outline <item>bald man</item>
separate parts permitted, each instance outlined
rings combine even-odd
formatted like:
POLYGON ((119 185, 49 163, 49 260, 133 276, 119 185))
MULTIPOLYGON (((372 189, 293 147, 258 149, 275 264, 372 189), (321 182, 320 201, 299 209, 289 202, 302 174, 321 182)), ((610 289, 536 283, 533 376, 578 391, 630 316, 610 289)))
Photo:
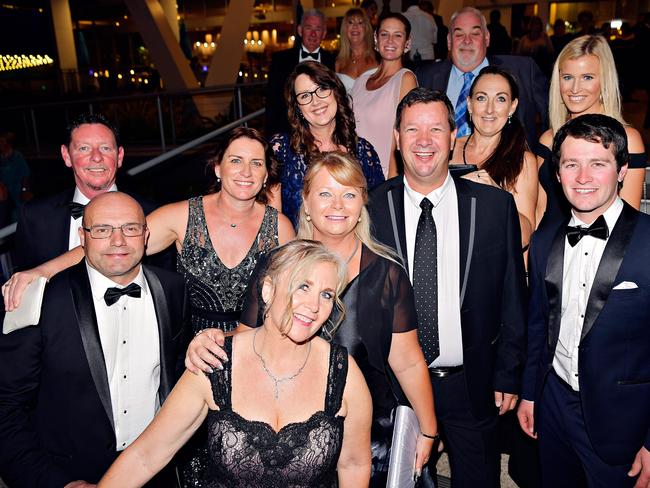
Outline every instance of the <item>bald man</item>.
MULTIPOLYGON (((176 274, 141 264, 148 235, 143 209, 133 198, 121 192, 108 192, 95 197, 85 209, 79 234, 85 257, 83 261, 56 276, 46 287, 40 324, 0 337, 0 477, 12 487, 84 487, 88 483, 96 483, 113 461, 148 425, 173 386, 181 371, 180 355, 184 350, 188 319, 184 280, 176 274)), ((169 471, 154 481, 152 486, 175 486, 169 471)))

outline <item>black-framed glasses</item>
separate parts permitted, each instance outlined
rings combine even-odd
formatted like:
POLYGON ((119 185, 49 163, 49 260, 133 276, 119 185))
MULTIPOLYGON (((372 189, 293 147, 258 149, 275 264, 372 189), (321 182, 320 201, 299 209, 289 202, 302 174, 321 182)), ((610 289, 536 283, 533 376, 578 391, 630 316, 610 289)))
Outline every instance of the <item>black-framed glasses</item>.
POLYGON ((136 237, 142 235, 147 227, 146 224, 136 223, 128 223, 115 227, 114 226, 101 224, 88 227, 82 227, 83 230, 89 233, 91 238, 96 239, 105 239, 111 237, 115 229, 120 229, 124 237, 136 237))
POLYGON ((332 88, 324 86, 318 86, 315 90, 303 92, 296 94, 296 100, 299 105, 306 105, 312 102, 314 93, 319 99, 324 99, 330 96, 332 92, 332 88))

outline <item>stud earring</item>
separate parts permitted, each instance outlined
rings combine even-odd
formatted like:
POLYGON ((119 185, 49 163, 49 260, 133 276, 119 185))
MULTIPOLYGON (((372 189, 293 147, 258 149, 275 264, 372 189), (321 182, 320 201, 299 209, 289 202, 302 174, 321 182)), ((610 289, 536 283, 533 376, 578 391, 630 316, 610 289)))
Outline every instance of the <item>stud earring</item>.
POLYGON ((309 222, 311 222, 311 216, 308 214, 306 214, 306 220, 309 222))
POLYGON ((362 220, 360 216, 358 219, 358 223, 361 223, 362 220))
POLYGON ((508 116, 507 123, 510 124, 511 122, 511 120, 512 114, 509 114, 508 116))
POLYGON ((221 180, 219 176, 217 176, 216 179, 218 184, 222 183, 221 182, 221 180))

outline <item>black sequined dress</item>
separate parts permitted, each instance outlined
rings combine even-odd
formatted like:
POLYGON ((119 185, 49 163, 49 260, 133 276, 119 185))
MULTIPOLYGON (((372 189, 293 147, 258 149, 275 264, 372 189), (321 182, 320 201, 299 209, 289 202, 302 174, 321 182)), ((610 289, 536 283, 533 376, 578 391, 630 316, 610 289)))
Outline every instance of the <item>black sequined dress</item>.
MULTIPOLYGON (((265 422, 247 420, 232 410, 231 395, 231 362, 226 363, 224 370, 214 372, 210 377, 215 403, 220 406, 220 410, 209 412, 207 420, 210 465, 207 484, 211 488, 328 488, 337 486, 336 468, 343 440, 344 418, 336 415, 340 409, 347 375, 348 363, 347 349, 332 343, 330 351, 327 385, 323 410, 315 412, 306 421, 291 423, 283 427, 277 432, 265 422)), ((230 357, 232 350, 232 338, 227 338, 224 349, 230 357)))

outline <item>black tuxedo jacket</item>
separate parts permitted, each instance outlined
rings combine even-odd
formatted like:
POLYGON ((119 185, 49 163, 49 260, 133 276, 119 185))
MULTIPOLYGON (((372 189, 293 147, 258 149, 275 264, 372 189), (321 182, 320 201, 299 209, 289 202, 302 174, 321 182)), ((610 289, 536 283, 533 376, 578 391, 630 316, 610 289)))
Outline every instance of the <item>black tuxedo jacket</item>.
MULTIPOLYGON (((650 245, 650 218, 626 204, 611 233, 594 279, 587 304, 579 348, 579 387, 585 426, 596 452, 605 462, 615 465, 630 464, 642 445, 650 450, 650 245), (623 282, 635 283, 636 288, 614 289, 623 282)), ((529 267, 531 292, 529 310, 528 354, 524 377, 523 398, 534 401, 540 398, 551 370, 560 330, 562 295, 563 265, 567 221, 541 228, 533 236, 529 256, 529 267)), ((545 414, 536 410, 536 416, 545 414)))
MULTIPOLYGON (((503 190, 454 178, 458 199, 460 254, 460 290, 462 339, 467 388, 474 416, 479 419, 495 415, 494 391, 519 393, 524 360, 526 320, 525 303, 526 286, 518 214, 512 196, 503 190)), ((381 242, 396 250, 407 264, 404 216, 404 190, 403 175, 389 180, 372 192, 369 207, 374 236, 381 242)))
MULTIPOLYGON (((539 138, 536 129, 536 115, 540 115, 542 132, 548 128, 548 94, 549 88, 548 81, 531 57, 523 56, 516 56, 502 55, 500 56, 488 56, 489 65, 494 65, 507 71, 514 77, 519 89, 519 103, 516 112, 525 130, 528 143, 531 148, 535 148, 539 138)), ((419 85, 435 90, 446 92, 452 66, 452 61, 448 59, 441 62, 421 66, 416 72, 419 85)))
MULTIPOLYGON (((92 483, 96 483, 117 456, 109 385, 85 261, 56 276, 46 287, 39 326, 31 327, 0 336, 0 477, 12 487, 61 487, 74 480, 82 479, 92 483)), ((184 282, 180 276, 161 269, 144 266, 144 274, 153 295, 160 337, 160 380, 159 397, 161 402, 166 398, 181 372, 187 333, 190 329, 184 282)))
MULTIPOLYGON (((69 205, 74 195, 74 188, 52 196, 35 200, 24 205, 19 210, 13 257, 15 269, 20 271, 32 268, 41 264, 68 251, 71 213, 69 205)), ((153 259, 147 258, 147 262, 168 269, 173 269, 173 254, 168 251, 156 255, 153 259)), ((137 195, 126 192, 131 196, 141 205, 146 216, 157 208, 154 203, 137 195)))
MULTIPOLYGON (((266 94, 266 134, 268 138, 277 133, 286 132, 290 132, 287 116, 287 107, 284 97, 284 91, 285 83, 287 79, 299 62, 301 46, 299 45, 290 49, 279 51, 273 54, 270 69, 266 94)), ((335 67, 335 55, 321 48, 320 51, 320 59, 322 63, 333 71, 335 67)))

